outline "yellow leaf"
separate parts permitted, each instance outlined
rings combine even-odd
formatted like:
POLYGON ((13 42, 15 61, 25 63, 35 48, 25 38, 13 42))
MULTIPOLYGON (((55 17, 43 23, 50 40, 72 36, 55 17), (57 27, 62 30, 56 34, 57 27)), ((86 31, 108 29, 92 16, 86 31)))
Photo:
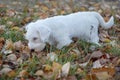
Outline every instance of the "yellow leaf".
POLYGON ((42 10, 47 11, 50 9, 46 6, 44 6, 43 5, 42 10))
POLYGON ((61 70, 62 66, 61 64, 54 62, 53 62, 52 66, 53 72, 59 72, 61 70))
POLYGON ((80 7, 80 11, 86 11, 86 8, 84 7, 80 7))
POLYGON ((44 71, 49 72, 53 71, 52 70, 52 67, 49 65, 45 65, 44 71))
POLYGON ((11 30, 19 31, 21 29, 19 27, 15 26, 16 27, 12 27, 11 30))
POLYGON ((106 38, 106 40, 105 38, 103 42, 108 43, 112 42, 111 41, 111 40, 106 38))
POLYGON ((61 14, 65 14, 65 11, 63 10, 59 13, 61 14))
POLYGON ((7 40, 6 43, 5 48, 8 50, 10 50, 14 48, 13 43, 11 40, 7 40))

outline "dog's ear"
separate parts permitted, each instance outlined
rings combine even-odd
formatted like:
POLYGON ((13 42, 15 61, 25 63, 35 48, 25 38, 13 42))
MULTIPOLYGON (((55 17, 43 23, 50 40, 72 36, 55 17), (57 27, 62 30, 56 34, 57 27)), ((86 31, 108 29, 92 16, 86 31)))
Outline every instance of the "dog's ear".
POLYGON ((51 29, 45 26, 41 27, 39 27, 38 31, 42 42, 46 42, 50 35, 51 31, 51 29))

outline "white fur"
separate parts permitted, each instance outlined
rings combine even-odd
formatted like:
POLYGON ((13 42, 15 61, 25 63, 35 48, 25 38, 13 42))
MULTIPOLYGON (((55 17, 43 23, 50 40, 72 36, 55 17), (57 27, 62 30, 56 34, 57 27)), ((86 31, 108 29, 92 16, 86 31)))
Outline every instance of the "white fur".
POLYGON ((35 21, 37 22, 32 22, 27 25, 26 28, 27 32, 26 35, 26 39, 29 41, 28 46, 31 48, 29 49, 34 49, 38 51, 40 51, 44 49, 46 43, 48 43, 55 46, 59 49, 60 49, 64 46, 68 46, 72 41, 72 38, 75 37, 80 38, 78 39, 86 40, 88 42, 94 43, 99 45, 98 29, 99 25, 106 29, 110 28, 114 23, 114 19, 112 16, 108 22, 105 22, 104 20, 99 13, 95 12, 76 12, 78 13, 74 13, 67 15, 62 15, 53 17, 40 20, 35 21), (38 38, 34 40, 33 39, 33 38, 38 38))

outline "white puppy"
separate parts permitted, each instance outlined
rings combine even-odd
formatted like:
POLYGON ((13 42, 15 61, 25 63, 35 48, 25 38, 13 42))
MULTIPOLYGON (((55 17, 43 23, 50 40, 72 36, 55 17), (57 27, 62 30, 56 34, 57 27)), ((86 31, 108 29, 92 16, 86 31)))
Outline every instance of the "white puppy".
POLYGON ((95 12, 76 12, 78 13, 74 13, 67 15, 62 15, 53 17, 40 20, 38 20, 35 22, 33 22, 29 23, 26 27, 27 32, 26 34, 26 38, 29 42, 28 45, 30 49, 36 49, 34 50, 39 51, 43 50, 46 44, 47 43, 48 43, 55 46, 59 49, 60 49, 64 46, 68 46, 72 41, 73 43, 72 38, 75 37, 76 37, 80 39, 85 40, 88 42, 94 43, 99 45, 98 29, 99 25, 106 29, 110 28, 114 23, 114 19, 112 16, 108 22, 105 22, 101 15, 99 13, 95 12))

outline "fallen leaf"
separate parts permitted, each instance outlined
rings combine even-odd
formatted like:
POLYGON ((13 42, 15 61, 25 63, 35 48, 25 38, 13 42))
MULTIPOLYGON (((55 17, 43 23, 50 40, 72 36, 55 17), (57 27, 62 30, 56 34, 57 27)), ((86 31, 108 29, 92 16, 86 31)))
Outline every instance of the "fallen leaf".
POLYGON ((41 70, 37 70, 35 73, 36 76, 43 76, 44 74, 45 73, 41 70))
POLYGON ((61 64, 54 62, 53 61, 52 68, 53 72, 56 73, 57 73, 61 70, 62 66, 61 64))
POLYGON ((68 62, 62 66, 62 74, 61 75, 65 77, 67 77, 69 73, 70 67, 70 62, 68 62))
POLYGON ((112 41, 110 39, 106 38, 102 41, 106 43, 110 43, 112 41))
POLYGON ((28 70, 24 70, 20 71, 18 76, 21 77, 26 77, 30 74, 26 71, 28 70))
POLYGON ((85 78, 85 80, 98 80, 95 74, 87 74, 85 78))
POLYGON ((5 31, 5 25, 0 25, 0 34, 3 34, 5 31))
POLYGON ((7 57, 8 60, 11 61, 16 61, 17 59, 16 55, 14 54, 9 54, 7 57))
POLYGON ((0 71, 2 75, 3 74, 8 74, 8 72, 12 71, 12 69, 7 67, 4 68, 0 71))
POLYGON ((115 68, 113 67, 104 67, 100 68, 93 68, 91 69, 91 73, 96 73, 103 72, 107 72, 109 75, 113 76, 115 73, 115 68))
POLYGON ((22 57, 18 58, 16 62, 18 63, 16 64, 22 64, 23 63, 23 59, 21 58, 22 57))
POLYGON ((91 54, 91 58, 99 58, 103 55, 101 51, 95 51, 91 54))
POLYGON ((30 54, 30 50, 28 46, 21 46, 22 48, 22 53, 30 54))
POLYGON ((95 74, 98 79, 99 80, 109 80, 112 76, 107 73, 109 72, 99 72, 95 74))
POLYGON ((98 59, 97 62, 96 60, 93 64, 93 67, 91 68, 99 68, 103 67, 98 59))
POLYGON ((23 46, 22 42, 20 41, 16 42, 15 41, 14 46, 15 50, 22 50, 23 46))
POLYGON ((12 26, 11 30, 19 31, 21 29, 17 26, 13 27, 12 26))
POLYGON ((9 71, 7 75, 9 77, 15 77, 16 76, 16 72, 12 70, 13 71, 9 71))
POLYGON ((12 50, 14 47, 13 42, 10 40, 6 40, 5 47, 6 50, 12 50))
POLYGON ((4 38, 1 37, 0 40, 0 49, 1 51, 3 47, 5 42, 4 38))
POLYGON ((48 65, 45 65, 44 70, 46 72, 51 72, 52 70, 52 66, 48 65))

